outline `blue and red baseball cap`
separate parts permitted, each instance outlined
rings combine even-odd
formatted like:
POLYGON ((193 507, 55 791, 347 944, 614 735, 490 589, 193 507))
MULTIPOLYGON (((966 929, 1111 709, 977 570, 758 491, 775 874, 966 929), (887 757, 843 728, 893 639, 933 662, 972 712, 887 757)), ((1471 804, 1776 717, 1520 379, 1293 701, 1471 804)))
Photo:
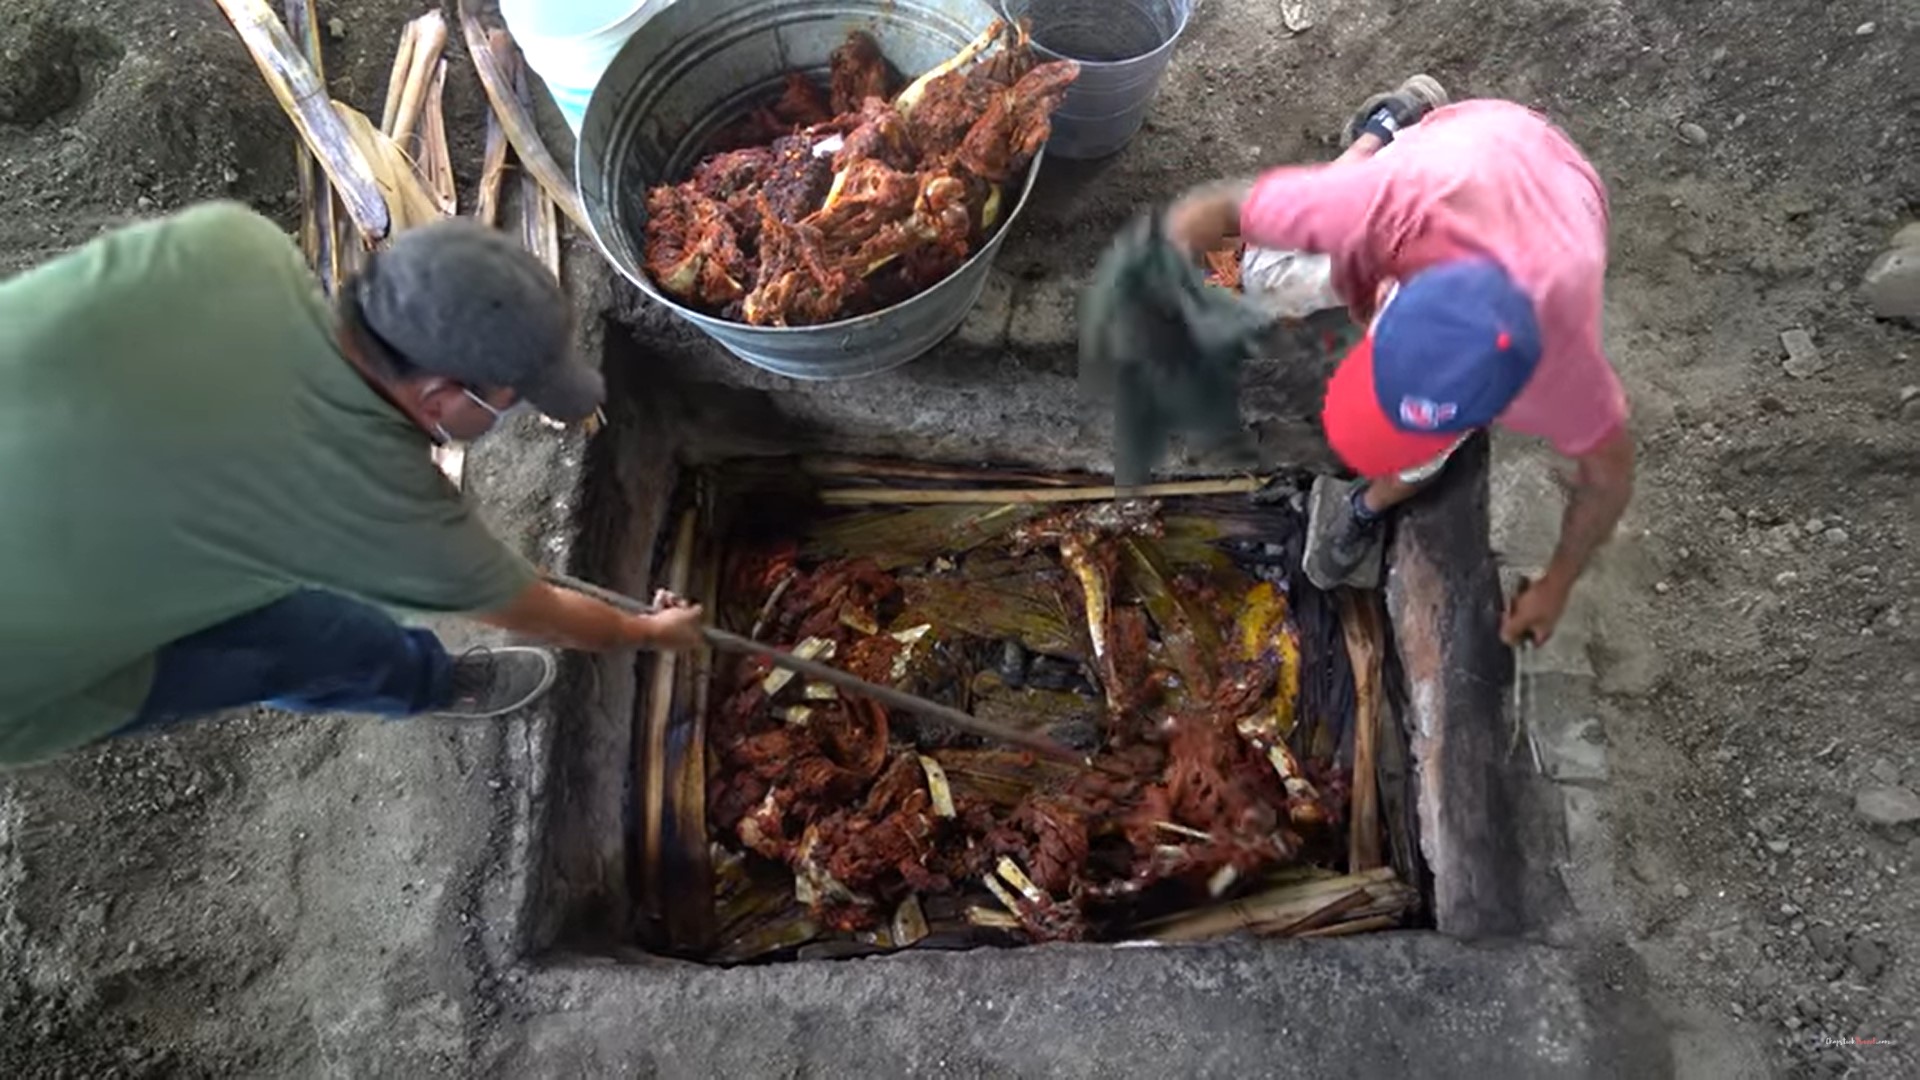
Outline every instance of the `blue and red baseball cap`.
POLYGON ((1444 262, 1404 279, 1383 307, 1365 338, 1351 349, 1329 383, 1322 420, 1330 444, 1350 468, 1368 478, 1391 475, 1428 462, 1445 453, 1464 433, 1489 425, 1514 400, 1532 376, 1542 351, 1534 303, 1500 266, 1483 258, 1444 262))

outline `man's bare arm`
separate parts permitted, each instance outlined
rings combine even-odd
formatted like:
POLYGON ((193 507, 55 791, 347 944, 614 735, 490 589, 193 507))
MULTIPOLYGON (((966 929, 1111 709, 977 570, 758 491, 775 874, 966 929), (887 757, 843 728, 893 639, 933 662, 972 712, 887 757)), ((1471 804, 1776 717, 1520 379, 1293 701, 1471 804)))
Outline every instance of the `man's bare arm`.
POLYGON ((607 651, 619 649, 688 649, 699 643, 701 611, 696 607, 670 609, 651 616, 629 615, 598 600, 542 582, 534 582, 501 609, 472 616, 482 623, 564 647, 585 651, 607 651))
POLYGON ((1251 180, 1222 180, 1194 188, 1172 205, 1167 212, 1165 227, 1169 241, 1192 256, 1220 247, 1226 238, 1239 232, 1242 208, 1252 188, 1251 180))
POLYGON ((1610 537, 1632 495, 1635 449, 1624 429, 1578 460, 1578 470, 1563 519, 1561 535, 1556 550, 1540 579, 1512 597, 1502 622, 1501 639, 1515 645, 1528 639, 1540 645, 1550 639, 1565 609, 1575 583, 1598 548, 1610 537))
POLYGON ((1563 518, 1560 539, 1544 576, 1571 588, 1594 554, 1611 536, 1632 496, 1636 458, 1631 438, 1624 429, 1581 458, 1563 518))

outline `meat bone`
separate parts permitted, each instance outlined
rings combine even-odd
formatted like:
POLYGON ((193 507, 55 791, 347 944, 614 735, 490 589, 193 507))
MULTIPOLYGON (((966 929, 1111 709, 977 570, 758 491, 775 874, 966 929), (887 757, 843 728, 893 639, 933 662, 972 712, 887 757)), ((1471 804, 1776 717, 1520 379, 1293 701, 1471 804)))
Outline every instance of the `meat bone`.
MULTIPOLYGON (((982 719, 956 709, 886 686, 868 682, 846 672, 722 629, 708 626, 701 628, 705 641, 717 650, 761 656, 774 664, 806 677, 855 693, 889 706, 945 722, 953 727, 988 739, 1013 744, 1058 760, 1082 765, 1089 764, 1086 756, 1043 736, 982 719)), ((543 576, 551 584, 587 595, 627 612, 640 615, 656 614, 658 609, 626 595, 563 574, 548 573, 543 576)))

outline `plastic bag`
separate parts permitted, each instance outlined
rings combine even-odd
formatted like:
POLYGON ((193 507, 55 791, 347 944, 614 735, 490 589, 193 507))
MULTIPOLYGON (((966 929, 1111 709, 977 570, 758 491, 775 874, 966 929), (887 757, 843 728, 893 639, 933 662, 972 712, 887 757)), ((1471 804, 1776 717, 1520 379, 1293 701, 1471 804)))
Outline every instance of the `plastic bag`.
POLYGON ((1345 306, 1332 285, 1331 257, 1327 255, 1249 247, 1243 253, 1241 261, 1241 287, 1246 300, 1275 318, 1302 319, 1315 312, 1345 306))

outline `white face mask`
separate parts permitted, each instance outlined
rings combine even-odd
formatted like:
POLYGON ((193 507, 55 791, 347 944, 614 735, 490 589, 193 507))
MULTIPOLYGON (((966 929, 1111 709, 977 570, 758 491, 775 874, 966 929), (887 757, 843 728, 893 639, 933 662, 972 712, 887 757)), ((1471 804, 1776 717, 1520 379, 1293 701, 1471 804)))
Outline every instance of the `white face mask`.
POLYGON ((496 423, 504 417, 517 404, 506 411, 497 409, 483 398, 475 393, 470 388, 462 387, 463 393, 493 417, 496 423))
MULTIPOLYGON (((462 386, 462 392, 472 401, 492 416, 495 423, 488 428, 489 432, 501 421, 519 411, 528 403, 523 399, 518 400, 503 410, 495 407, 468 387, 462 386)), ((434 432, 443 444, 456 441, 442 425, 436 422, 434 432)))

